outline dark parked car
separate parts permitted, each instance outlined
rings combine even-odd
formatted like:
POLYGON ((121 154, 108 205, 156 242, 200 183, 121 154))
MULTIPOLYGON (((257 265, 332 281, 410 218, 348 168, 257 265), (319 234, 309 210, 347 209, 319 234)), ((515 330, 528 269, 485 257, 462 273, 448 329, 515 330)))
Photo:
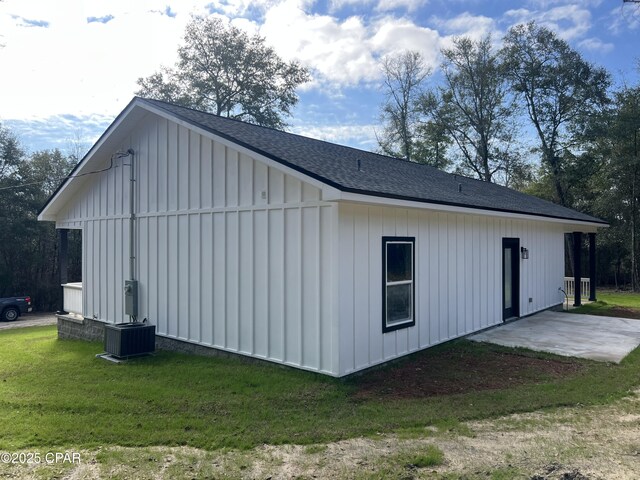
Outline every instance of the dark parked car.
POLYGON ((31 297, 27 296, 19 297, 0 298, 0 319, 3 321, 14 321, 21 315, 32 311, 31 297))

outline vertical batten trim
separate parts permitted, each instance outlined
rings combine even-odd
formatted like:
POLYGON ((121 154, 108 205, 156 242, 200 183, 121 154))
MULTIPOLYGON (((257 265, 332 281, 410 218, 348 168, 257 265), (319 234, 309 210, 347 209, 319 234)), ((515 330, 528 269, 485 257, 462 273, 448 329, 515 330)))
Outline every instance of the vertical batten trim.
POLYGON ((164 283, 165 289, 164 301, 166 317, 165 320, 165 330, 169 335, 170 327, 170 317, 171 313, 169 309, 170 307, 169 301, 170 295, 169 297, 170 282, 169 280, 170 264, 169 258, 170 246, 169 221, 169 216, 165 216, 164 223, 164 232, 166 241, 165 244, 165 261, 163 261, 165 275, 165 279, 164 283))
MULTIPOLYGON (((202 300, 204 296, 202 291, 203 281, 203 267, 202 269, 203 251, 202 243, 203 235, 203 230, 202 226, 203 222, 203 218, 200 213, 198 216, 198 232, 199 236, 198 247, 199 251, 198 258, 199 271, 198 298, 198 302, 199 306, 198 311, 198 341, 202 344, 203 334, 203 324, 202 320, 203 316, 203 302, 202 300)), ((206 292, 208 296, 211 293, 206 292)))
MULTIPOLYGON (((304 335, 303 304, 304 300, 303 294, 304 290, 302 283, 303 283, 303 208, 299 206, 298 211, 298 267, 299 281, 298 285, 299 295, 298 313, 299 329, 299 364, 304 365, 304 351, 303 353, 304 335)), ((302 196, 302 183, 300 182, 300 193, 302 196)), ((303 199, 301 195, 299 199, 303 199)))
POLYGON ((197 196, 198 204, 198 208, 202 209, 203 203, 203 137, 199 134, 197 135, 198 157, 198 177, 197 181, 198 187, 198 198, 197 196))
POLYGON ((151 132, 153 124, 147 125, 146 140, 146 153, 145 151, 146 162, 145 166, 146 170, 146 212, 151 212, 150 203, 151 179, 149 174, 150 168, 150 161, 151 163, 150 155, 151 147, 150 149, 151 141, 151 132))
POLYGON ((355 302, 356 280, 356 258, 355 254, 356 244, 356 230, 355 226, 356 222, 356 215, 352 211, 350 216, 351 238, 351 259, 352 281, 353 283, 351 289, 353 294, 350 300, 351 306, 351 315, 350 324, 352 332, 351 359, 352 363, 350 369, 352 372, 356 367, 356 347, 355 343, 356 333, 356 321, 355 317, 356 307, 355 302))
POLYGON ((318 354, 316 367, 319 372, 322 368, 323 363, 322 322, 322 283, 323 279, 321 269, 322 236, 322 207, 316 207, 317 213, 317 239, 316 262, 317 285, 316 298, 316 320, 317 326, 316 333, 318 341, 317 342, 318 354))
MULTIPOLYGON (((170 153, 169 155, 170 140, 169 138, 170 134, 168 121, 164 121, 164 127, 165 133, 164 138, 165 148, 165 152, 163 156, 164 157, 165 177, 164 181, 165 185, 165 196, 164 201, 165 205, 165 209, 167 212, 170 208, 169 187, 170 170, 169 167, 169 163, 170 153)), ((168 320, 167 322, 167 332, 168 330, 168 320)))
MULTIPOLYGON (((286 251, 287 235, 286 237, 287 225, 286 211, 285 211, 284 206, 281 210, 282 214, 282 233, 283 237, 282 248, 282 264, 281 268, 282 278, 281 304, 283 320, 282 337, 282 361, 287 362, 287 348, 286 335, 288 319, 287 317, 286 300, 286 293, 288 285, 286 274, 286 268, 287 262, 286 251)), ((284 182, 283 184, 283 196, 284 194, 284 182)))
MULTIPOLYGON (((210 147, 209 156, 208 162, 209 161, 211 166, 210 171, 210 179, 209 177, 210 185, 210 204, 213 209, 216 205, 215 204, 215 173, 214 175, 215 169, 215 150, 216 142, 210 139, 206 139, 209 143, 210 147)), ((213 223, 213 216, 212 221, 213 223)))
MULTIPOLYGON (((474 284, 477 268, 475 260, 479 260, 479 245, 476 245, 475 238, 475 226, 473 217, 462 215, 462 236, 464 240, 462 245, 464 262, 463 270, 470 267, 469 275, 464 277, 464 281, 463 292, 468 290, 468 284, 471 285, 469 296, 463 299, 463 309, 462 322, 458 321, 457 335, 467 331, 467 312, 470 303, 472 313, 478 311, 477 290, 480 286, 474 284)), ((461 298, 458 291, 457 298, 461 298)))
MULTIPOLYGON (((435 235, 436 246, 437 256, 436 254, 437 262, 437 267, 436 271, 438 275, 441 270, 441 237, 441 213, 435 213, 434 215, 436 228, 434 233, 435 235)), ((436 303, 437 331, 437 337, 440 342, 444 339, 442 334, 441 321, 442 315, 440 297, 440 282, 436 282, 435 288, 437 289, 437 294, 435 295, 436 303)))
POLYGON ((249 263, 251 267, 250 276, 251 276, 249 284, 251 285, 252 291, 249 297, 251 299, 250 318, 250 325, 251 329, 250 336, 251 343, 250 350, 251 354, 256 354, 256 346, 255 333, 256 329, 255 309, 256 298, 255 277, 256 268, 255 261, 255 254, 254 250, 255 246, 255 236, 256 232, 255 223, 255 211, 251 210, 251 234, 249 237, 250 246, 249 251, 250 259, 249 263))
MULTIPOLYGON (((228 302, 229 290, 227 282, 229 265, 228 258, 228 243, 227 239, 229 234, 228 216, 228 212, 224 212, 222 222, 224 226, 223 266, 222 276, 224 287, 224 297, 223 295, 224 311, 223 321, 224 329, 224 338, 223 342, 224 348, 229 348, 229 339, 228 316, 228 302)), ((225 177, 226 175, 226 162, 225 164, 225 177)), ((225 203, 226 201, 226 195, 225 197, 225 203)))
MULTIPOLYGON (((251 346, 250 350, 252 354, 256 354, 256 319, 255 315, 256 293, 256 284, 255 280, 256 274, 256 264, 255 245, 256 241, 255 210, 251 210, 251 224, 250 247, 250 253, 251 259, 250 263, 251 267, 251 279, 250 283, 252 286, 251 301, 252 299, 251 310, 251 346)), ((255 193, 255 162, 252 158, 248 157, 251 165, 251 204, 255 206, 254 191, 255 193)))
MULTIPOLYGON (((235 161, 235 168, 236 176, 235 181, 236 185, 235 206, 238 210, 241 205, 241 184, 240 180, 241 168, 241 153, 236 150, 234 155, 235 161)), ((238 220, 239 223, 239 217, 238 220)))
MULTIPOLYGON (((216 323, 220 321, 215 315, 217 310, 215 291, 216 281, 216 276, 218 273, 215 268, 215 264, 216 252, 218 241, 215 236, 215 214, 211 213, 211 228, 210 228, 212 244, 210 245, 211 253, 211 260, 210 264, 211 274, 211 292, 205 292, 206 294, 211 295, 211 319, 210 317, 211 325, 211 345, 220 345, 220 343, 216 337, 216 323)), ((212 197, 211 201, 213 202, 213 176, 212 179, 212 197)), ((213 171, 213 161, 212 163, 212 173, 213 171)), ((212 152, 213 150, 213 143, 212 145, 212 152)))
MULTIPOLYGON (((180 302, 178 299, 182 298, 181 289, 182 291, 184 286, 180 280, 180 266, 181 268, 180 259, 181 243, 180 224, 180 214, 175 214, 176 242, 176 282, 177 288, 176 303, 176 307, 178 318, 176 319, 177 325, 177 338, 186 338, 181 333, 181 322, 178 320, 181 315, 180 306, 180 302)), ((189 325, 187 321, 187 337, 188 339, 189 325)), ((187 264, 189 260, 189 251, 187 250, 187 264)), ((178 203, 180 198, 178 193, 177 199, 178 203)), ((179 154, 179 148, 178 150, 178 156, 179 154)), ((187 247, 188 249, 188 241, 187 243, 187 247)), ((187 320, 188 318, 188 312, 187 314, 187 320)), ((187 309, 188 307, 188 302, 187 303, 187 309)), ((188 284, 186 288, 188 289, 188 284)))
MULTIPOLYGON (((266 326, 266 337, 265 354, 267 358, 272 358, 271 345, 271 306, 269 274, 270 270, 270 248, 271 220, 269 210, 265 210, 266 227, 265 244, 265 260, 266 264, 264 281, 266 297, 266 310, 265 314, 266 326)), ((268 181, 269 169, 267 169, 267 185, 268 181)))
MULTIPOLYGON (((236 351, 241 351, 242 339, 241 317, 240 292, 241 283, 240 260, 241 255, 240 240, 240 230, 241 220, 239 211, 233 214, 236 215, 236 249, 235 268, 237 273, 236 276, 236 289, 235 293, 236 315, 237 339, 236 351)), ((239 203, 239 189, 237 193, 239 203)))
MULTIPOLYGON (((191 214, 184 215, 180 215, 186 217, 186 265, 188 272, 187 281, 185 286, 187 302, 186 300, 187 316, 186 326, 187 330, 186 339, 191 339, 191 302, 189 301, 191 273, 190 270, 191 260, 193 253, 191 247, 191 214)), ((178 229, 180 232, 179 221, 180 216, 178 216, 178 229)), ((190 200, 188 195, 187 199, 187 205, 190 200)), ((187 143, 189 146, 189 142, 187 139, 187 143)), ((187 179, 189 179, 189 175, 187 175, 187 179)), ((189 192, 186 193, 189 195, 189 192)), ((179 274, 178 278, 180 278, 179 274)))
MULTIPOLYGON (((372 364, 372 356, 371 327, 372 329, 371 320, 372 316, 371 299, 371 290, 370 286, 367 286, 367 314, 366 318, 368 347, 367 351, 368 357, 368 365, 372 364)), ((367 257, 368 269, 366 277, 370 282, 372 266, 370 263, 371 259, 371 244, 372 240, 371 231, 371 207, 366 207, 367 217, 367 257)))
POLYGON ((331 234, 330 238, 331 244, 331 265, 330 276, 331 280, 330 297, 331 312, 330 319, 331 364, 331 371, 336 375, 340 376, 343 372, 341 364, 341 353, 339 344, 340 328, 340 300, 339 295, 340 291, 339 284, 339 267, 340 263, 339 230, 340 208, 338 204, 335 204, 330 207, 331 211, 331 234))

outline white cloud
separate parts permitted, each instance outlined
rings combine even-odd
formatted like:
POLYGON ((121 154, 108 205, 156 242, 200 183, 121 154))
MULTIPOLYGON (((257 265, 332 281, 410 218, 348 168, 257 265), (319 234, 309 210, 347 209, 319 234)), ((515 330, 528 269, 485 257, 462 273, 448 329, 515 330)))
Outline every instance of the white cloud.
MULTIPOLYGON (((308 0, 265 0, 256 4, 243 0, 221 1, 211 7, 210 0, 189 0, 167 4, 165 0, 134 2, 127 0, 60 0, 56 2, 26 2, 22 0, 6 0, 0 3, 0 29, 5 47, 0 50, 0 64, 15 66, 11 73, 0 76, 0 91, 13 93, 3 101, 0 114, 4 118, 45 118, 62 112, 83 115, 96 113, 114 115, 127 103, 137 89, 136 79, 152 74, 161 65, 173 66, 185 26, 192 13, 205 14, 217 6, 233 18, 232 23, 250 32, 260 31, 284 58, 298 60, 312 69, 315 79, 311 87, 334 92, 341 87, 380 81, 379 57, 404 49, 420 49, 429 63, 434 64, 439 47, 439 36, 436 31, 420 26, 407 18, 353 16, 345 18, 313 13, 308 0), (263 9, 260 20, 237 16, 251 8, 263 9), (48 27, 27 27, 22 19, 48 23, 48 27), (110 18, 107 22, 87 22, 87 18, 110 18)), ((418 4, 417 0, 402 1, 406 4, 418 4)))
POLYGON ((462 36, 468 37, 473 40, 477 41, 491 33, 493 42, 499 42, 502 36, 502 32, 498 28, 494 19, 480 15, 474 15, 467 12, 464 12, 456 16, 448 19, 434 17, 430 20, 439 30, 442 34, 446 34, 441 40, 441 44, 442 48, 452 48, 454 38, 462 36))
POLYGON ((591 12, 584 6, 579 6, 575 4, 557 6, 546 11, 530 10, 523 8, 510 10, 505 13, 505 17, 516 23, 524 23, 532 20, 554 31, 562 38, 566 40, 571 40, 584 37, 591 28, 591 12))
POLYGON ((333 13, 337 12, 341 10, 346 7, 371 7, 375 5, 378 0, 329 0, 329 11, 333 13))
POLYGON ((71 153, 71 148, 77 141, 88 147, 95 142, 113 120, 113 115, 93 115, 81 116, 55 115, 38 119, 22 120, 10 120, 4 123, 13 130, 20 132, 19 137, 21 142, 33 151, 43 148, 57 148, 66 153, 71 153))
POLYGON ((441 49, 449 49, 454 47, 454 39, 461 37, 467 37, 475 41, 479 41, 488 35, 491 35, 492 44, 497 48, 499 48, 503 33, 498 27, 496 20, 482 15, 473 15, 468 12, 464 12, 456 16, 448 19, 433 16, 430 21, 438 30, 441 36, 439 43, 441 49))
MULTIPOLYGON (((137 88, 136 80, 155 72, 161 65, 172 66, 176 59, 176 50, 182 39, 184 28, 192 13, 207 14, 212 8, 227 12, 234 24, 252 33, 259 31, 283 58, 297 60, 311 69, 315 80, 304 89, 316 89, 335 98, 343 87, 378 84, 381 78, 380 57, 404 50, 420 50, 429 66, 436 68, 440 48, 448 42, 436 30, 421 25, 407 16, 379 15, 369 10, 366 14, 344 18, 333 15, 313 13, 312 0, 264 0, 254 3, 244 0, 214 0, 184 0, 168 3, 164 0, 133 2, 129 0, 60 0, 56 2, 6 0, 0 3, 0 30, 5 48, 0 49, 0 64, 16 66, 10 73, 0 76, 0 91, 13 93, 2 102, 0 114, 4 119, 44 118, 61 113, 114 115, 130 100, 137 88), (27 27, 20 18, 48 23, 48 27, 27 27), (241 15, 253 8, 262 12, 258 17, 241 15), (107 22, 88 22, 87 18, 110 18, 107 22)), ((496 27, 488 17, 463 14, 438 25, 446 33, 481 35, 496 27)), ((384 5, 418 5, 425 0, 391 0, 384 5)))
POLYGON ((614 45, 611 43, 606 43, 597 38, 593 37, 592 38, 588 38, 581 41, 578 46, 583 48, 587 50, 599 53, 604 54, 608 53, 614 50, 614 45))
MULTIPOLYGON (((176 51, 191 13, 204 14, 214 11, 250 33, 259 32, 285 59, 296 59, 313 71, 314 82, 304 87, 324 94, 324 99, 337 98, 349 87, 377 85, 381 81, 380 57, 408 49, 421 51, 428 66, 437 67, 440 48, 450 46, 453 36, 467 35, 477 39, 491 32, 497 41, 501 35, 498 25, 534 20, 557 31, 563 38, 576 40, 576 44, 589 51, 605 53, 614 48, 590 33, 592 19, 589 8, 602 0, 571 1, 567 0, 524 0, 506 13, 496 13, 495 18, 463 11, 472 7, 467 0, 450 0, 453 15, 426 17, 424 8, 415 13, 416 9, 428 4, 428 0, 329 0, 328 4, 312 0, 72 0, 0 0, 0 42, 6 46, 0 49, 0 65, 4 66, 0 80, 0 116, 5 119, 45 118, 63 113, 70 113, 77 116, 98 114, 112 116, 125 106, 137 89, 136 80, 157 70, 160 65, 172 66, 176 58, 176 51), (89 17, 110 18, 109 22, 86 22, 89 17)), ((429 12, 445 12, 441 4, 429 5, 429 12)))
POLYGON ((136 78, 150 74, 162 64, 173 65, 177 46, 191 11, 202 12, 204 6, 193 1, 183 2, 171 9, 173 17, 166 14, 167 4, 161 0, 149 0, 145 2, 111 1, 85 2, 77 0, 62 0, 55 2, 35 2, 8 0, 0 4, 0 29, 3 33, 4 48, 0 49, 0 64, 14 66, 8 75, 6 69, 0 77, 0 92, 11 92, 3 99, 0 114, 5 118, 43 118, 61 113, 72 113, 76 115, 104 114, 113 115, 129 101, 137 88, 136 78), (48 22, 48 28, 25 28, 14 17, 20 17, 48 22), (88 17, 108 16, 114 16, 108 23, 87 22, 88 17))
POLYGON ((428 66, 435 67, 440 47, 440 35, 435 30, 417 25, 411 21, 406 19, 396 19, 391 17, 387 17, 377 21, 373 26, 374 32, 371 38, 370 43, 373 49, 381 55, 391 54, 406 50, 415 50, 421 52, 428 66))
POLYGON ((376 7, 376 10, 384 12, 398 9, 403 8, 410 12, 412 12, 416 10, 427 3, 427 0, 379 0, 379 1, 376 7))
POLYGON ((626 30, 634 31, 640 27, 640 5, 632 3, 619 6, 613 9, 609 14, 610 23, 608 29, 615 34, 619 34, 626 30))
POLYGON ((207 4, 210 9, 223 14, 231 18, 245 15, 248 13, 257 11, 261 13, 278 4, 280 0, 213 0, 207 4))
MULTIPOLYGON (((540 9, 547 9, 553 5, 565 5, 575 3, 575 0, 528 0, 528 4, 540 9)), ((600 5, 603 0, 580 0, 580 5, 584 7, 596 7, 600 5)))
POLYGON ((373 8, 378 12, 388 12, 394 10, 403 9, 409 12, 413 12, 420 7, 428 3, 428 0, 330 0, 330 11, 334 13, 339 11, 346 7, 362 7, 373 8))
POLYGON ((368 125, 299 125, 291 127, 291 132, 308 137, 340 144, 358 145, 362 148, 369 149, 376 145, 375 136, 375 131, 376 125, 370 124, 368 125))
POLYGON ((398 19, 390 16, 367 22, 363 17, 353 16, 343 19, 332 16, 307 13, 301 4, 293 0, 288 0, 266 12, 261 32, 280 54, 289 59, 296 59, 313 69, 317 82, 321 83, 325 82, 339 86, 349 86, 364 82, 378 81, 381 75, 378 61, 381 56, 402 50, 411 49, 421 51, 429 63, 434 63, 438 50, 438 34, 433 30, 419 26, 407 19, 398 19))
POLYGON ((299 60, 305 65, 312 67, 319 76, 339 84, 354 84, 361 80, 375 77, 377 68, 373 53, 366 46, 368 31, 360 17, 350 17, 342 21, 327 15, 307 14, 295 0, 288 0, 269 10, 265 15, 264 23, 261 28, 261 32, 280 54, 286 58, 299 60))
POLYGON ((474 15, 468 12, 464 12, 454 17, 446 19, 435 17, 433 18, 433 22, 445 33, 455 35, 459 35, 476 36, 481 37, 497 30, 495 19, 480 15, 474 15))

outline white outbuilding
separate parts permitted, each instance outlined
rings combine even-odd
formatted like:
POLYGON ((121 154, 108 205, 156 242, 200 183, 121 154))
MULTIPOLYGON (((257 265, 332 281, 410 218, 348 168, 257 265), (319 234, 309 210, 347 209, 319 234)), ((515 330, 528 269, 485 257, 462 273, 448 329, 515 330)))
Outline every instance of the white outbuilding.
MULTIPOLYGON (((103 324, 126 322, 133 316, 154 325, 161 344, 186 349, 194 345, 240 354, 340 377, 449 340, 563 303, 565 233, 573 233, 580 246, 582 232, 589 234, 592 256, 596 229, 607 225, 601 220, 504 187, 442 172, 437 169, 217 116, 158 101, 134 98, 42 208, 38 219, 55 222, 64 245, 66 229, 82 229, 82 285, 69 286, 64 296, 81 298, 75 317, 62 316, 58 327, 68 335, 97 337, 103 324), (133 296, 122 293, 126 282, 133 287, 133 296)), ((576 263, 576 300, 580 302, 580 259, 576 263)))

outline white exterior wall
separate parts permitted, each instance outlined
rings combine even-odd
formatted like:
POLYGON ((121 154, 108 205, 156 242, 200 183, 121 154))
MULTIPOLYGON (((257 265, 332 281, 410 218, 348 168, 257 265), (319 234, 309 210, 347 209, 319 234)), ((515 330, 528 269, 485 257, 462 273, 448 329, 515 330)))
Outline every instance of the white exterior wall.
MULTIPOLYGON (((334 375, 338 373, 336 314, 329 309, 333 302, 333 251, 337 205, 321 201, 320 189, 172 121, 150 114, 121 146, 125 152, 130 146, 135 152, 135 189, 137 278, 139 282, 139 319, 148 318, 161 335, 334 375)), ((129 321, 124 314, 123 293, 124 280, 129 278, 128 225, 129 166, 127 157, 116 162, 116 168, 92 177, 83 190, 57 217, 58 228, 83 228, 83 250, 84 316, 107 322, 129 321)))
MULTIPOLYGON (((121 144, 120 150, 135 150, 136 274, 139 284, 139 319, 146 318, 165 336, 337 376, 345 375, 502 322, 502 237, 517 237, 529 251, 529 260, 520 260, 520 316, 529 314, 562 302, 558 289, 562 285, 564 258, 563 234, 568 225, 547 221, 522 220, 501 216, 438 212, 421 208, 376 206, 340 201, 324 202, 318 184, 307 183, 274 164, 251 157, 221 140, 150 113, 121 144), (416 326, 382 334, 382 236, 415 236, 416 326)), ((125 322, 122 287, 129 274, 129 167, 127 158, 118 160, 110 171, 77 179, 85 185, 57 215, 57 227, 83 229, 83 315, 107 322, 125 322)), ((109 152, 96 169, 109 166, 109 152)))
POLYGON ((401 356, 502 322, 502 237, 520 237, 520 245, 529 249, 529 260, 520 260, 520 317, 561 303, 563 299, 557 288, 563 286, 564 254, 564 225, 551 222, 516 220, 486 216, 431 212, 426 210, 380 207, 341 203, 339 211, 339 258, 340 375, 345 375, 401 356), (415 236, 415 306, 416 326, 382 334, 382 236, 415 236))

